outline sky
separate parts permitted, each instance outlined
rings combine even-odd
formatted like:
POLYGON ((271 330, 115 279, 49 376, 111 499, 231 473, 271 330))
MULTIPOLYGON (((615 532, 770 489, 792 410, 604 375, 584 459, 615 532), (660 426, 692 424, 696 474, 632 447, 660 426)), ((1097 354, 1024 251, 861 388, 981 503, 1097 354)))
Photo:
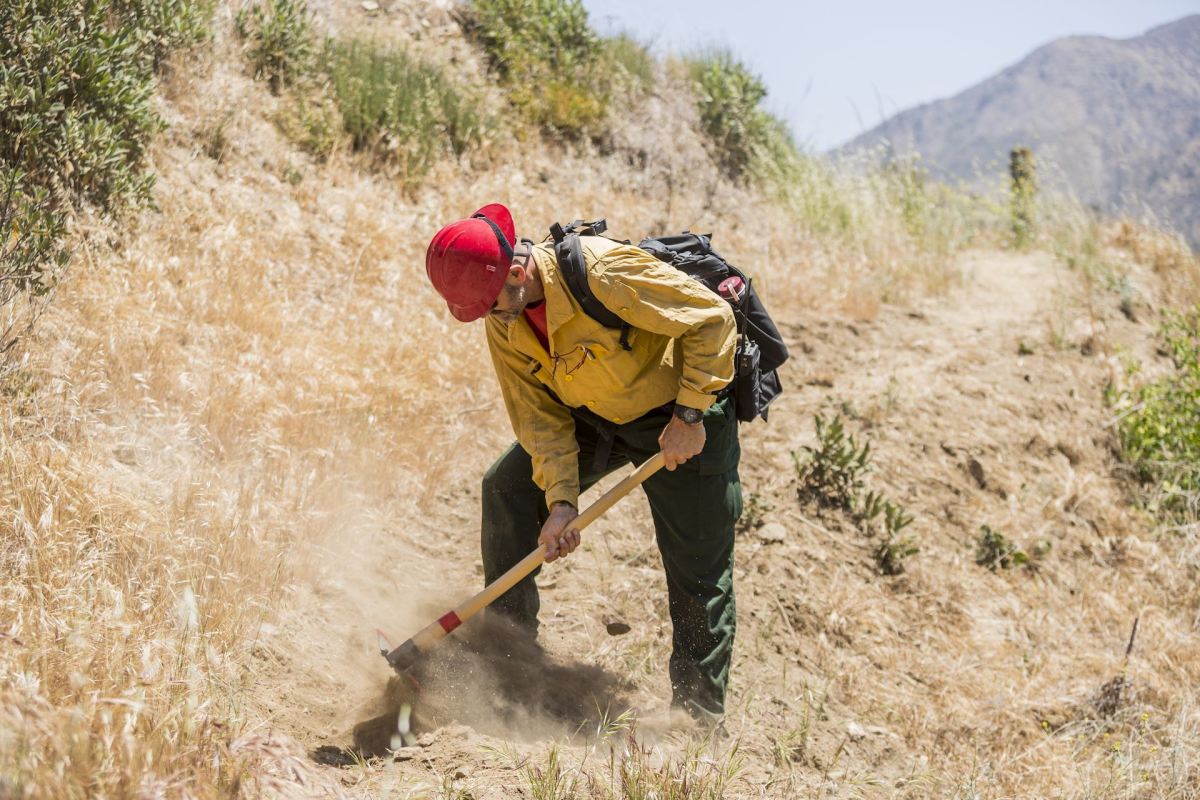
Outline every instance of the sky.
POLYGON ((760 0, 583 0, 594 26, 604 34, 626 30, 661 54, 682 53, 715 46, 729 49, 765 81, 769 92, 767 108, 790 124, 798 143, 814 151, 840 145, 900 110, 955 94, 1017 62, 1037 47, 1066 35, 1098 35, 1121 39, 1139 35, 1154 27, 1200 12, 1200 0, 843 0, 775 2, 760 0))

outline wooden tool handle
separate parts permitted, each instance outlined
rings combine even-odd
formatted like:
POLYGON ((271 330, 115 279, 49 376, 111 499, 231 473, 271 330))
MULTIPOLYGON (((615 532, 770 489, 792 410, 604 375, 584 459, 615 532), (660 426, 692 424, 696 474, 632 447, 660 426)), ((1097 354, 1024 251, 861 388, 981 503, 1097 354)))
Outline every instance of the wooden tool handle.
MULTIPOLYGON (((545 558, 544 548, 540 544, 535 550, 478 593, 420 631, 412 640, 418 650, 424 650, 442 639, 445 635, 489 605, 543 563, 545 558)), ((659 470, 665 462, 661 451, 640 465, 637 469, 589 506, 569 525, 570 529, 581 530, 593 522, 633 489, 659 470)))

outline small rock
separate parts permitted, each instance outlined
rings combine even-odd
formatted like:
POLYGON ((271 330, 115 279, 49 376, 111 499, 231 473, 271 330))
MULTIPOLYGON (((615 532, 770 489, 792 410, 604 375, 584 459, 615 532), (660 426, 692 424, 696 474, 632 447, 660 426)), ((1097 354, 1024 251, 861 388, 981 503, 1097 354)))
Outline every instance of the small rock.
POLYGON ((631 626, 622 620, 613 619, 605 621, 606 631, 611 636, 617 636, 626 634, 631 631, 631 626))
POLYGON ((362 10, 369 12, 376 12, 379 8, 379 4, 373 0, 365 0, 361 4, 362 10))
POLYGON ((867 731, 862 725, 854 721, 852 721, 847 724, 847 733, 851 740, 858 741, 866 737, 867 731))
POLYGON ((453 776, 455 780, 461 780, 465 779, 470 775, 470 771, 464 767, 459 767, 454 770, 453 776))
POLYGON ((393 751, 393 762, 406 762, 414 759, 420 752, 418 747, 402 747, 393 751))
POLYGON ((432 745, 436 740, 436 735, 431 731, 420 736, 417 741, 419 747, 426 748, 432 745))
POLYGON ((785 542, 787 535, 787 530, 781 523, 768 523, 756 530, 755 534, 759 540, 766 544, 775 544, 785 542))

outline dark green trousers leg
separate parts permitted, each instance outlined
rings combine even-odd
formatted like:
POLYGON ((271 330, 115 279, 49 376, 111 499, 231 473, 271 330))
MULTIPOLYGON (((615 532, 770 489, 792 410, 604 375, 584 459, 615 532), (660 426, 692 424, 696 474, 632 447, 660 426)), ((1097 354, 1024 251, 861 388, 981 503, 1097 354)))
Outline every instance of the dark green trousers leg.
POLYGON ((733 572, 734 526, 742 511, 741 487, 737 467, 740 454, 735 417, 722 403, 705 416, 706 446, 700 455, 671 472, 662 470, 644 484, 650 503, 656 534, 666 573, 673 630, 673 646, 670 663, 673 703, 703 721, 718 721, 723 715, 736 623, 733 572))
MULTIPOLYGON (((534 482, 532 476, 532 460, 519 444, 515 443, 489 469, 483 478, 482 495, 481 547, 485 583, 491 583, 526 556, 537 546, 539 533, 548 516, 544 493, 534 482)), ((536 632, 540 604, 535 579, 540 567, 495 601, 491 609, 536 632)), ((599 471, 592 470, 597 437, 595 431, 578 421, 576 437, 580 447, 580 489, 584 491, 605 475, 629 461, 628 457, 614 449, 605 468, 599 471)))
MULTIPOLYGON (((645 483, 667 579, 673 641, 670 670, 674 704, 703 719, 719 719, 723 711, 736 624, 732 578, 734 525, 743 508, 737 467, 740 455, 736 420, 728 403, 719 403, 705 414, 706 442, 704 452, 672 472, 660 471, 645 483)), ((542 491, 533 483, 531 457, 515 443, 488 471, 483 480, 482 548, 486 582, 491 582, 536 547, 538 535, 548 513, 542 491)), ((591 470, 597 435, 585 422, 576 421, 576 437, 580 445, 581 486, 584 490, 605 475, 629 461, 640 463, 658 451, 657 439, 670 417, 664 413, 655 413, 618 427, 608 466, 597 473, 591 470)), ((532 574, 496 601, 491 608, 536 631, 539 602, 532 574)))

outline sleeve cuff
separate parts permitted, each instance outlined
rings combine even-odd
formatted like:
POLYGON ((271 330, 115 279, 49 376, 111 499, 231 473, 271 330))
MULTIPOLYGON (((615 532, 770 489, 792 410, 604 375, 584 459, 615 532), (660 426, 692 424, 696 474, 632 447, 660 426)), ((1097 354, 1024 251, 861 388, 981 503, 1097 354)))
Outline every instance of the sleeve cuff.
POLYGON ((707 394, 699 392, 686 388, 681 388, 678 393, 676 399, 676 403, 680 405, 705 411, 714 403, 716 399, 715 395, 707 394))
POLYGON ((549 509, 555 502, 566 502, 572 504, 578 511, 579 505, 578 500, 579 494, 579 490, 577 485, 566 482, 559 482, 545 492, 546 505, 549 509))

